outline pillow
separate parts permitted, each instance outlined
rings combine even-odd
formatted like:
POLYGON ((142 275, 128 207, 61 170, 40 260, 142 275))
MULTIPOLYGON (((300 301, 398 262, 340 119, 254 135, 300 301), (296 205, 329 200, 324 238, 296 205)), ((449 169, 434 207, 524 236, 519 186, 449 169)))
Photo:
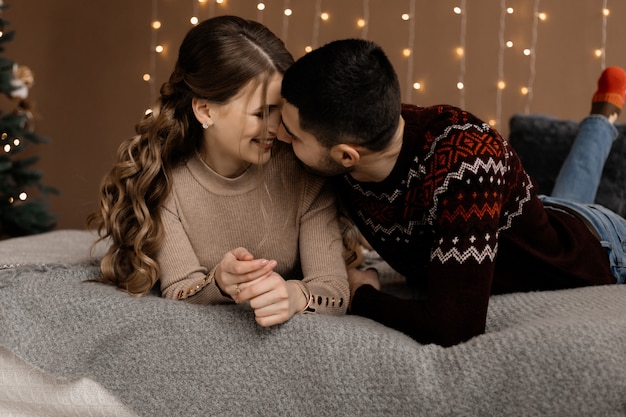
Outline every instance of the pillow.
MULTIPOLYGON (((528 115, 514 114, 509 121, 509 141, 521 159, 526 170, 536 182, 538 186, 538 194, 550 194, 562 163, 566 157, 578 131, 579 122, 575 121, 558 119, 547 115, 535 114, 528 115)), ((619 134, 613 146, 604 168, 601 180, 596 197, 596 202, 626 217, 626 124, 616 124, 619 134)))

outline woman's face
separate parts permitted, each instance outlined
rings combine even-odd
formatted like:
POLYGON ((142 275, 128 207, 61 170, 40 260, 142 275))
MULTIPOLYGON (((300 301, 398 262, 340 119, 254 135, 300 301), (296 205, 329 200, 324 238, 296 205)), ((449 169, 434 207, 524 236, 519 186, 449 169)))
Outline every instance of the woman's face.
POLYGON ((276 73, 268 81, 266 97, 263 97, 264 87, 262 83, 251 82, 226 104, 217 105, 212 103, 209 110, 212 124, 205 132, 205 140, 203 152, 206 163, 219 174, 228 177, 232 177, 240 175, 250 163, 255 164, 263 164, 269 161, 270 153, 280 121, 282 100, 280 94, 282 75, 276 73), (265 126, 263 116, 265 108, 269 111, 269 118, 267 122, 267 135, 264 130, 265 126))

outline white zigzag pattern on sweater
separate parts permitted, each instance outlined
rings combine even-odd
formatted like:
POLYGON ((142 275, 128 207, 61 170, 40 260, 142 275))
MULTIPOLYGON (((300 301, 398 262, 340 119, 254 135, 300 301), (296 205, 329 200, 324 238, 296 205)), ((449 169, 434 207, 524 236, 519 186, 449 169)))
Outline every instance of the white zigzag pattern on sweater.
POLYGON ((471 247, 462 253, 457 248, 453 248, 449 251, 445 252, 440 248, 438 248, 431 254, 431 261, 438 260, 443 264, 451 260, 457 261, 458 263, 462 264, 470 258, 474 259, 480 264, 487 258, 492 262, 494 261, 497 251, 498 244, 493 248, 486 246, 484 250, 480 251, 475 247, 471 247))
MULTIPOLYGON (((481 132, 486 132, 490 130, 489 125, 485 123, 481 125, 468 123, 463 125, 452 125, 445 128, 443 133, 434 139, 430 147, 429 153, 424 157, 424 161, 430 159, 435 152, 438 142, 447 137, 452 130, 460 130, 465 131, 471 128, 475 128, 481 132)), ((349 176, 345 175, 349 181, 351 186, 365 196, 369 197, 373 197, 379 200, 387 199, 390 203, 395 200, 399 194, 398 189, 391 195, 385 193, 378 195, 362 189, 359 184, 353 184, 350 180, 349 176)), ((420 179, 422 173, 410 168, 407 178, 408 187, 414 178, 420 179)), ((424 170, 423 165, 419 164, 419 169, 424 170)), ((414 162, 419 163, 418 158, 414 158, 414 162)))
POLYGON ((382 231, 386 234, 390 236, 392 235, 394 231, 400 230, 401 233, 405 235, 411 235, 413 230, 416 225, 424 224, 424 222, 416 221, 409 221, 406 228, 401 224, 394 224, 389 228, 385 228, 378 224, 374 224, 371 219, 372 218, 364 217, 360 211, 359 216, 364 223, 370 227, 373 231, 377 232, 382 231))
POLYGON ((462 180, 464 177, 467 171, 469 171, 475 174, 481 169, 486 173, 491 170, 495 173, 505 174, 507 170, 507 164, 500 161, 498 162, 494 161, 493 158, 489 158, 486 163, 480 159, 476 159, 472 165, 466 162, 462 162, 458 171, 448 173, 441 186, 434 191, 433 199, 434 203, 429 212, 429 217, 433 219, 438 208, 439 197, 438 196, 447 190, 451 180, 462 180))
POLYGON ((467 123, 462 125, 452 125, 445 128, 443 133, 434 139, 430 147, 429 153, 424 157, 424 160, 429 160, 436 151, 436 147, 439 141, 447 137, 452 130, 458 130, 465 131, 471 128, 477 128, 475 129, 482 133, 488 132, 491 130, 489 125, 486 123, 481 124, 483 125, 478 125, 470 123, 467 123))
MULTIPOLYGON (((385 200, 390 203, 393 202, 400 194, 401 192, 397 187, 392 194, 384 193, 380 194, 376 194, 370 191, 363 190, 363 188, 358 184, 353 183, 347 175, 346 176, 351 187, 352 188, 359 191, 363 195, 369 198, 374 198, 380 201, 385 200)), ((415 176, 419 176, 414 169, 410 169, 408 175, 408 181, 415 176)))
MULTIPOLYGON (((511 227, 512 222, 514 218, 518 216, 522 213, 525 203, 531 199, 531 190, 534 186, 530 177, 526 172, 525 174, 526 180, 524 185, 525 193, 524 197, 520 199, 518 203, 517 210, 507 215, 507 220, 506 224, 500 227, 499 231, 505 230, 511 227)), ((505 160, 509 158, 511 152, 509 149, 509 145, 508 141, 504 141, 504 146, 507 152, 505 154, 505 160)))
MULTIPOLYGON (((490 130, 490 126, 486 123, 479 125, 469 123, 461 125, 452 125, 445 128, 443 133, 434 139, 432 143, 428 154, 425 156, 424 161, 428 160, 434 154, 437 145, 439 141, 447 137, 452 130, 460 130, 464 131, 474 127, 481 132, 486 132, 490 130)), ((391 194, 383 193, 379 195, 369 191, 363 190, 361 186, 352 182, 348 174, 345 177, 348 181, 353 189, 358 190, 363 195, 369 198, 372 197, 380 201, 384 199, 391 203, 400 195, 400 191, 397 189, 391 194)), ((407 181, 407 187, 409 187, 413 179, 419 179, 424 172, 419 172, 412 168, 408 171, 407 181)), ((422 164, 418 165, 419 169, 423 171, 424 168, 422 164)), ((413 159, 415 163, 420 163, 417 157, 413 159)))
MULTIPOLYGON (((491 157, 486 164, 481 160, 476 160, 473 166, 467 163, 462 163, 459 171, 450 173, 448 175, 444 181, 443 185, 436 189, 433 196, 434 204, 428 215, 419 221, 410 221, 405 228, 397 224, 389 228, 385 228, 380 225, 374 225, 370 218, 364 218, 361 214, 360 216, 363 222, 376 232, 381 231, 390 236, 394 231, 399 230, 405 234, 411 235, 412 231, 416 225, 433 224, 434 220, 434 215, 438 206, 438 196, 447 190, 449 184, 451 179, 461 179, 465 171, 468 170, 476 174, 481 167, 487 172, 492 168, 494 173, 499 173, 504 174, 508 169, 509 145, 507 141, 502 141, 506 150, 505 155, 505 163, 500 162, 496 163, 491 157)), ((490 126, 486 123, 479 125, 468 123, 463 125, 453 125, 446 128, 443 133, 434 140, 428 153, 424 160, 428 160, 434 153, 438 142, 442 139, 448 136, 449 132, 454 129, 461 130, 467 130, 473 127, 482 132, 486 132, 490 130, 490 126)), ((525 185, 526 195, 520 200, 516 211, 507 215, 507 223, 498 229, 500 231, 510 228, 513 219, 521 214, 525 203, 530 200, 531 196, 532 182, 526 173, 527 179, 525 185)), ((394 201, 401 192, 396 189, 393 194, 384 193, 379 195, 373 193, 362 189, 359 184, 355 184, 347 177, 352 187, 358 190, 365 196, 369 197, 373 197, 381 201, 385 199, 390 202, 394 201)), ((407 178, 407 185, 411 183, 413 179, 419 179, 424 172, 419 172, 414 169, 410 169, 407 178)), ((420 171, 424 169, 423 165, 418 165, 420 171)), ((416 157, 414 162, 419 162, 416 157)))

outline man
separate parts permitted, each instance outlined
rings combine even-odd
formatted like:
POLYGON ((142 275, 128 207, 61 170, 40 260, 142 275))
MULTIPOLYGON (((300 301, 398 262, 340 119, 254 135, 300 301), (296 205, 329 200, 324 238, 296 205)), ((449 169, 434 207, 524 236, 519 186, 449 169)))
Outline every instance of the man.
MULTIPOLYGON (((285 101, 278 138, 292 144, 296 156, 316 173, 334 176, 339 199, 364 237, 388 264, 427 294, 424 299, 404 300, 381 292, 375 271, 349 270, 352 297, 351 313, 368 317, 407 334, 419 342, 451 346, 485 332, 489 295, 519 291, 546 290, 619 283, 626 281, 626 248, 618 243, 611 246, 610 240, 626 239, 626 221, 612 212, 563 199, 540 198, 511 146, 491 127, 466 111, 450 106, 420 107, 402 104, 396 72, 380 47, 370 41, 350 39, 332 42, 302 57, 285 73, 281 90, 285 101)), ((588 181, 591 174, 576 169, 582 155, 601 155, 592 170, 598 181, 606 155, 618 133, 613 124, 623 105, 626 88, 626 72, 614 66, 603 73, 594 96, 591 116, 582 121, 577 156, 561 177, 561 189, 577 188, 581 175, 588 181)), ((583 195, 567 196, 591 204, 596 191, 586 188, 583 195)))

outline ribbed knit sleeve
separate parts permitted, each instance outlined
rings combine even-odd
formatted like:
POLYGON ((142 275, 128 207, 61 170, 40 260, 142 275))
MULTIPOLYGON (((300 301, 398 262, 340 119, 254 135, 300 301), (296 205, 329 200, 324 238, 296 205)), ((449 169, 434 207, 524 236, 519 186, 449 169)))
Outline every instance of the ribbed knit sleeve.
POLYGON ((231 303, 232 299, 222 294, 214 279, 214 274, 217 264, 211 266, 211 270, 206 266, 201 265, 183 225, 177 214, 175 200, 170 198, 163 207, 162 214, 162 220, 166 238, 159 256, 159 263, 161 274, 161 282, 162 296, 166 298, 179 299, 187 299, 195 303, 210 304, 231 303))
POLYGON ((349 288, 347 284, 347 274, 344 260, 342 256, 343 244, 337 217, 337 208, 332 188, 320 178, 308 176, 309 180, 304 188, 303 205, 303 214, 301 218, 300 241, 301 264, 304 277, 302 281, 309 289, 310 295, 309 312, 314 311, 326 314, 340 315, 346 313, 349 302, 349 288))

